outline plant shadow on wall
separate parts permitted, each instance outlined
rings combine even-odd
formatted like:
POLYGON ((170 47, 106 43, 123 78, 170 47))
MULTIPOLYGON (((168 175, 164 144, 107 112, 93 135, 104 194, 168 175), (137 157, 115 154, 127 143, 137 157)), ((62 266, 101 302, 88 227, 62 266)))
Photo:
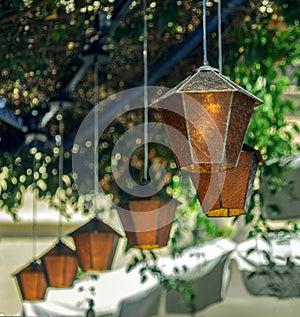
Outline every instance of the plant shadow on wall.
POLYGON ((300 259, 300 255, 298 251, 299 233, 292 233, 281 230, 276 233, 271 234, 267 237, 255 238, 254 246, 244 250, 238 250, 238 254, 242 257, 238 261, 241 265, 241 273, 247 290, 252 294, 256 296, 273 296, 279 298, 286 298, 299 297, 300 291, 300 277, 299 273, 300 259))
MULTIPOLYGON (((262 267, 256 267, 256 271, 248 274, 243 277, 247 280, 246 284, 250 293, 256 295, 260 295, 275 296, 279 298, 299 297, 300 291, 300 283, 299 266, 289 258, 278 257, 276 258, 285 261, 284 265, 279 266, 274 263, 270 258, 269 254, 265 252, 265 257, 267 258, 269 263, 262 267), (256 279, 263 279, 265 285, 261 285, 258 281, 254 281, 256 279), (258 290, 256 286, 259 283, 261 286, 258 290), (250 284, 253 280, 253 285, 250 284)), ((299 260, 300 256, 295 259, 299 260)))
POLYGON ((86 317, 94 317, 96 316, 95 312, 93 308, 95 306, 96 300, 96 290, 95 283, 99 280, 99 276, 95 274, 87 274, 79 270, 78 274, 77 279, 84 279, 87 283, 84 285, 77 288, 77 291, 82 294, 83 299, 82 300, 77 302, 76 305, 77 307, 86 309, 86 317))

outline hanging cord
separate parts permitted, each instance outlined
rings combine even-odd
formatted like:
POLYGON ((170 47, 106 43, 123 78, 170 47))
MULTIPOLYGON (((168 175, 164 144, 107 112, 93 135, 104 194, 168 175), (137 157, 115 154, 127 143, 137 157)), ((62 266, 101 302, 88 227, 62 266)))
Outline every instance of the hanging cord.
POLYGON ((143 0, 143 19, 144 17, 143 24, 143 52, 144 74, 144 180, 147 181, 148 179, 148 42, 148 34, 147 15, 146 11, 147 1, 143 0))
POLYGON ((218 0, 218 55, 219 73, 222 74, 222 32, 221 25, 222 21, 221 12, 221 0, 218 0))
MULTIPOLYGON (((32 218, 33 216, 32 222, 33 220, 32 227, 32 236, 33 240, 32 245, 32 257, 36 262, 37 250, 37 232, 36 234, 37 226, 37 201, 36 203, 37 196, 36 198, 37 192, 37 188, 35 179, 36 167, 36 149, 38 149, 34 146, 32 149, 33 159, 33 166, 32 170, 33 180, 33 187, 32 206, 32 218)), ((35 145, 35 140, 34 143, 35 145)))
MULTIPOLYGON (((63 141, 63 134, 64 130, 63 115, 58 113, 57 118, 58 122, 59 120, 59 135, 57 140, 57 144, 59 147, 59 163, 58 161, 59 166, 58 170, 59 184, 59 190, 60 200, 63 188, 62 178, 63 176, 63 162, 64 158, 63 141)), ((59 241, 61 240, 62 236, 62 204, 60 201, 59 218, 58 233, 58 237, 59 241)), ((60 109, 62 109, 62 105, 61 104, 60 109)))
POLYGON ((205 66, 209 65, 207 57, 207 38, 206 21, 206 0, 203 0, 203 65, 205 66))
POLYGON ((98 207, 97 198, 99 191, 99 179, 98 170, 99 152, 98 148, 99 134, 99 120, 98 115, 99 93, 99 86, 98 65, 98 56, 97 53, 95 57, 94 70, 94 104, 95 102, 94 111, 94 196, 95 212, 95 216, 97 216, 97 211, 98 207))

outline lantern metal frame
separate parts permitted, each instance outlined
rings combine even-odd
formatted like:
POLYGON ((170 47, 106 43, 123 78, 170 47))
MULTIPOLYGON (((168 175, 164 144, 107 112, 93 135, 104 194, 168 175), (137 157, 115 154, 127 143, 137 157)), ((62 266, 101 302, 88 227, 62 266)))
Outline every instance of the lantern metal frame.
POLYGON ((255 107, 263 103, 261 100, 226 77, 219 73, 218 69, 208 66, 201 66, 192 74, 152 104, 157 106, 161 114, 164 125, 169 138, 171 147, 173 151, 178 168, 194 173, 214 173, 219 172, 236 167, 240 152, 242 148, 244 140, 251 116, 255 107), (177 137, 173 136, 174 129, 178 130, 184 137, 184 142, 179 141, 177 137))

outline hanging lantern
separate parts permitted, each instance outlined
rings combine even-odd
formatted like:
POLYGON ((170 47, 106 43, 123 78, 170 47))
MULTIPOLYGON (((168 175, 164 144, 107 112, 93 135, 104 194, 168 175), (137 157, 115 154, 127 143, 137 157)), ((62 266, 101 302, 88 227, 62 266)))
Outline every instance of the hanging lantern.
POLYGON ((160 248, 168 244, 170 229, 174 220, 176 210, 179 204, 178 200, 170 199, 160 199, 157 195, 144 198, 132 197, 126 201, 122 201, 119 205, 122 209, 118 210, 120 218, 127 236, 128 242, 128 246, 131 248, 146 249, 160 248))
POLYGON ((189 172, 196 173, 209 173, 218 172, 236 167, 238 159, 249 123, 254 107, 262 104, 262 101, 233 82, 224 76, 216 69, 209 66, 202 66, 191 75, 180 83, 168 93, 160 98, 155 103, 159 108, 170 142, 178 167, 189 172), (178 139, 174 133, 174 129, 178 130, 185 138, 178 139))
POLYGON ((40 261, 35 260, 27 266, 13 275, 16 277, 20 292, 23 300, 34 301, 39 301, 44 299, 46 292, 48 285, 49 287, 47 276, 44 268, 40 261))
POLYGON ((86 224, 82 226, 73 232, 69 234, 74 240, 76 247, 76 252, 79 265, 84 271, 98 271, 107 270, 111 268, 113 259, 117 246, 120 236, 119 234, 106 224, 97 218, 95 217, 86 224))
POLYGON ((78 269, 78 261, 75 252, 63 243, 60 240, 56 245, 45 254, 41 258, 43 264, 47 273, 48 278, 50 287, 63 288, 71 287, 73 285, 73 281, 75 280, 78 269))
POLYGON ((198 175, 192 173, 190 174, 195 187, 197 190, 197 194, 204 213, 208 216, 213 217, 228 217, 241 215, 247 213, 252 192, 253 184, 258 165, 262 164, 262 159, 259 152, 248 146, 244 145, 240 155, 237 167, 223 172, 210 174, 208 173, 198 175))

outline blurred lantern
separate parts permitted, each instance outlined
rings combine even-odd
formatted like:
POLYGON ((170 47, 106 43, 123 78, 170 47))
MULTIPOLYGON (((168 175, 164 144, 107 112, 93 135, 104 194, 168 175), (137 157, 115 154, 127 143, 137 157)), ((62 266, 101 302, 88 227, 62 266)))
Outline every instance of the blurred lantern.
POLYGON ((75 280, 78 269, 78 261, 75 252, 70 248, 60 241, 45 254, 41 258, 43 264, 45 268, 49 282, 49 286, 54 287, 61 288, 70 287, 73 285, 73 281, 75 280))
MULTIPOLYGON (((126 200, 120 202, 118 210, 119 216, 127 237, 127 244, 129 248, 148 249, 159 248, 167 245, 170 231, 178 204, 177 200, 171 199, 166 199, 156 195, 158 188, 152 183, 148 184, 148 163, 149 159, 148 150, 149 146, 148 125, 148 106, 149 102, 148 97, 148 48, 147 41, 148 35, 147 14, 146 9, 147 5, 146 0, 143 0, 143 20, 144 24, 143 33, 144 39, 143 43, 144 81, 144 92, 143 96, 144 110, 144 122, 143 126, 144 130, 144 172, 141 191, 141 196, 136 193, 126 200)), ((132 194, 132 187, 130 191, 132 194)), ((159 176, 163 174, 161 172, 159 176)))
MULTIPOLYGON (((13 274, 16 278, 23 301, 24 300, 34 301, 38 301, 43 300, 46 293, 47 287, 49 286, 48 279, 45 269, 40 260, 37 260, 36 254, 37 246, 36 228, 37 218, 37 188, 35 183, 33 183, 32 202, 32 252, 32 256, 33 260, 26 267, 21 269, 16 273, 13 274)), ((33 154, 33 167, 32 171, 34 176, 36 169, 36 156, 37 148, 35 147, 31 149, 31 154, 33 154)))
POLYGON ((111 269, 112 264, 115 253, 120 236, 117 232, 96 217, 93 218, 93 219, 73 232, 69 234, 74 240, 76 247, 76 252, 79 265, 84 271, 96 271, 107 270, 111 269))
POLYGON ((252 188, 258 165, 262 164, 262 159, 260 153, 247 145, 244 145, 240 155, 237 167, 223 172, 210 174, 208 173, 198 175, 192 173, 190 174, 198 195, 199 200, 202 206, 203 211, 207 216, 216 217, 228 217, 241 215, 247 213, 252 192, 252 188))
MULTIPOLYGON (((58 232, 58 241, 54 247, 50 249, 47 253, 43 255, 41 259, 47 272, 50 287, 64 288, 72 286, 78 270, 78 260, 74 251, 61 242, 62 230, 62 212, 64 208, 63 204, 60 200, 59 206, 60 208, 58 232)), ((58 172, 59 188, 58 187, 59 198, 63 187, 62 179, 63 175, 63 161, 64 157, 63 146, 63 132, 64 128, 62 112, 61 111, 67 107, 67 101, 59 100, 56 105, 54 102, 51 106, 53 112, 60 111, 59 115, 56 117, 59 123, 59 134, 56 138, 56 144, 59 148, 58 172)))
POLYGON ((122 209, 118 210, 120 218, 127 236, 128 242, 128 247, 132 248, 147 249, 159 248, 167 245, 168 243, 170 231, 179 202, 173 199, 162 199, 156 196, 151 196, 143 198, 132 197, 126 201, 122 201, 119 205, 122 209))
POLYGON ((255 106, 262 104, 262 101, 233 82, 224 76, 216 69, 209 66, 202 66, 155 103, 159 107, 162 117, 178 167, 189 172, 196 173, 209 173, 218 172, 236 167, 238 159, 253 110, 255 106), (185 138, 179 140, 174 133, 174 129, 178 130, 185 138))
POLYGON ((264 218, 272 220, 300 219, 300 207, 299 209, 300 196, 299 187, 300 189, 300 154, 297 154, 282 158, 278 161, 266 162, 269 168, 272 168, 272 164, 275 164, 274 171, 276 171, 276 166, 280 165, 280 173, 273 173, 272 177, 266 177, 261 180, 261 187, 264 197, 264 204, 262 211, 264 218))
POLYGON ((23 300, 34 301, 39 301, 44 299, 46 292, 48 285, 49 287, 47 276, 44 268, 42 264, 37 260, 35 260, 27 266, 13 275, 16 277, 21 295, 23 300))

